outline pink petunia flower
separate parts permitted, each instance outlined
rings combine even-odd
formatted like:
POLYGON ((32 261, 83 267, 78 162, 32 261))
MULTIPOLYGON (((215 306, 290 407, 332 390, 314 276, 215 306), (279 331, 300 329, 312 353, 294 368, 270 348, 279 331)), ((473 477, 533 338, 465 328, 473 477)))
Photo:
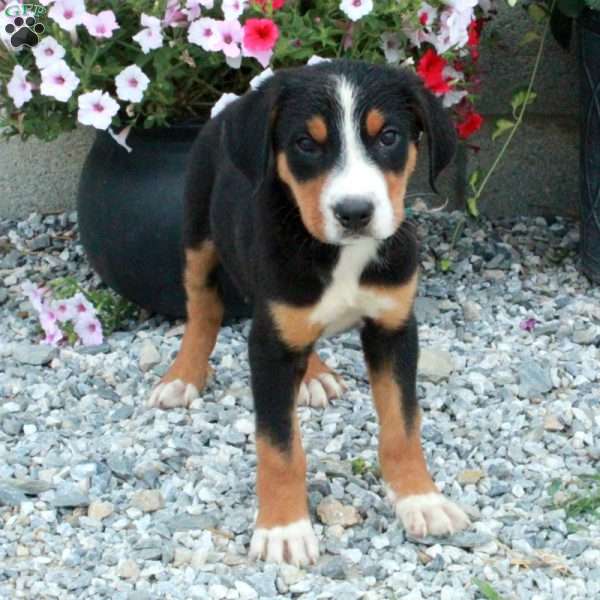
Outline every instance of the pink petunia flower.
POLYGON ((75 30, 76 26, 82 24, 84 16, 86 12, 84 0, 56 0, 48 12, 48 16, 59 24, 60 27, 67 31, 71 32, 75 30))
POLYGON ((339 7, 351 21, 357 21, 370 13, 373 9, 373 0, 341 0, 339 7))
POLYGON ((535 328, 538 322, 535 318, 529 318, 522 321, 521 322, 519 326, 521 330, 529 332, 532 332, 535 328))
POLYGON ((141 17, 141 23, 143 27, 132 39, 140 45, 144 54, 148 54, 151 50, 159 48, 163 45, 163 35, 161 29, 161 23, 158 18, 147 15, 143 13, 141 17))
POLYGON ((242 14, 249 4, 248 0, 223 0, 222 5, 223 14, 226 21, 236 21, 242 14))
POLYGON ((149 84, 150 80, 137 65, 130 65, 121 71, 115 78, 117 97, 122 100, 136 103, 141 102, 143 95, 149 84))
POLYGON ((185 25, 188 18, 181 6, 180 0, 168 0, 163 20, 163 26, 177 27, 185 25))
POLYGON ((80 318, 75 322, 74 329, 84 346, 92 346, 101 344, 103 340, 103 334, 101 322, 95 317, 90 315, 80 318))
POLYGON ((42 79, 40 89, 41 94, 53 97, 62 102, 67 102, 79 84, 79 79, 75 74, 68 66, 64 60, 59 59, 41 71, 41 77, 42 79))
POLYGON ((55 311, 48 306, 44 304, 40 312, 39 316, 40 322, 42 327, 45 332, 51 332, 57 328, 58 316, 55 311))
POLYGON ((188 30, 188 42, 198 45, 206 51, 215 51, 219 49, 220 37, 217 20, 210 18, 201 18, 191 24, 188 30))
POLYGON ((75 309, 73 302, 69 299, 61 299, 63 300, 58 300, 52 303, 52 310, 56 317, 59 322, 65 322, 74 318, 76 314, 75 309))
POLYGON ((114 12, 111 10, 104 10, 97 14, 86 13, 83 18, 83 23, 92 37, 99 38, 111 38, 113 34, 113 31, 119 28, 114 12))
POLYGON ((78 320, 81 317, 90 315, 93 316, 95 315, 95 308, 81 292, 77 292, 70 300, 74 308, 75 314, 74 319, 78 320))
POLYGON ((113 118, 117 113, 119 109, 119 104, 106 92, 99 90, 80 95, 78 99, 78 121, 85 125, 90 125, 98 129, 105 130, 110 126, 113 118))
POLYGON ((28 299, 34 309, 39 313, 42 309, 44 300, 44 296, 47 290, 44 288, 36 285, 30 281, 25 281, 21 286, 22 291, 28 299))
POLYGON ((192 22, 196 20, 201 16, 202 8, 202 2, 199 0, 187 0, 183 12, 187 17, 188 21, 192 22))
POLYGON ((23 69, 20 65, 16 65, 13 70, 12 76, 7 85, 7 92, 15 104, 16 108, 20 108, 32 98, 32 84, 27 81, 26 77, 29 71, 23 69))
POLYGON ((45 332, 45 337, 41 343, 53 346, 58 346, 59 342, 63 339, 63 333, 59 327, 55 327, 45 332))
POLYGON ((251 52, 262 52, 271 51, 275 45, 279 36, 279 30, 276 24, 270 19, 248 19, 245 23, 243 29, 243 44, 245 49, 251 52))
POLYGON ((218 37, 215 46, 215 50, 221 50, 227 57, 236 58, 241 54, 240 44, 243 32, 241 24, 237 21, 221 21, 217 23, 217 31, 218 37))
POLYGON ((37 67, 41 70, 44 69, 54 62, 63 58, 65 54, 65 49, 59 44, 55 38, 51 36, 46 36, 36 46, 32 48, 32 52, 35 58, 37 67))

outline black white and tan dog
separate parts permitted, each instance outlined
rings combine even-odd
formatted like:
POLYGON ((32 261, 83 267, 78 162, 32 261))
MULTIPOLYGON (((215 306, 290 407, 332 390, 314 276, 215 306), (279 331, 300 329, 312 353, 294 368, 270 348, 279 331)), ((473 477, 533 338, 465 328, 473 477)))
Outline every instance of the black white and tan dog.
POLYGON ((222 267, 254 309, 248 349, 256 418, 258 516, 250 547, 251 556, 303 565, 318 559, 318 543, 310 522, 305 482, 306 466, 296 411, 298 402, 320 407, 342 393, 342 382, 313 351, 317 339, 355 326, 359 328, 380 428, 379 453, 381 471, 397 514, 406 530, 414 536, 450 534, 467 526, 470 520, 460 508, 440 494, 427 469, 420 441, 420 416, 416 394, 418 339, 413 306, 418 280, 418 248, 414 230, 405 219, 404 193, 416 163, 422 131, 428 138, 430 184, 453 157, 456 143, 454 128, 438 100, 408 71, 358 62, 335 61, 279 72, 229 106, 204 126, 193 147, 186 189, 184 230, 187 324, 179 353, 169 372, 151 395, 150 404, 162 408, 189 405, 206 383, 211 353, 222 321, 223 305, 216 271, 222 267))

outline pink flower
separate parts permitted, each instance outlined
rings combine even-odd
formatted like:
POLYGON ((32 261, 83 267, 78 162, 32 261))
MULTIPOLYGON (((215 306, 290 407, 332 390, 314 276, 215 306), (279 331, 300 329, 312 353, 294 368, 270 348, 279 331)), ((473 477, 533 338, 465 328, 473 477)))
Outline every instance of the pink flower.
POLYGON ((39 313, 42 309, 44 299, 44 295, 47 290, 43 288, 36 285, 30 281, 25 281, 21 286, 22 291, 26 296, 34 309, 39 313))
POLYGON ((351 21, 356 21, 373 11, 373 0, 341 0, 339 7, 351 21))
POLYGON ((149 84, 150 80, 137 65, 130 65, 121 71, 115 78, 116 88, 117 95, 119 99, 136 103, 141 102, 143 95, 149 84))
POLYGON ((180 5, 180 0, 168 0, 165 12, 163 19, 163 25, 168 26, 175 27, 184 25, 187 21, 187 17, 185 13, 182 9, 180 5))
POLYGON ((46 333, 54 331, 57 327, 58 316, 54 310, 44 304, 40 312, 39 317, 41 325, 43 329, 46 333))
POLYGON ((188 38, 189 42, 198 45, 207 51, 215 51, 219 49, 220 37, 217 21, 211 18, 201 18, 191 24, 188 30, 188 38))
POLYGON ((74 329, 84 346, 92 346, 101 344, 103 340, 102 326, 99 320, 95 317, 91 315, 87 315, 78 319, 75 324, 74 329))
POLYGON ((117 113, 119 109, 119 104, 106 92, 99 90, 80 95, 78 99, 78 121, 85 125, 90 125, 98 129, 105 130, 110 126, 113 118, 117 113))
POLYGON ((199 0, 187 0, 186 2, 185 9, 183 9, 183 14, 187 15, 187 19, 191 22, 195 21, 197 19, 201 16, 201 10, 202 2, 199 0))
POLYGON ((262 52, 271 51, 275 45, 279 36, 279 31, 277 26, 271 19, 248 19, 245 23, 243 29, 243 44, 245 49, 251 52, 262 52))
POLYGON ((535 328, 538 322, 535 318, 529 318, 527 319, 522 321, 519 326, 521 330, 529 332, 532 332, 535 328))
POLYGON ((78 320, 84 316, 95 316, 95 310, 93 306, 81 292, 77 292, 70 300, 74 309, 75 314, 73 318, 78 320))
POLYGON ((64 299, 55 301, 52 305, 52 310, 56 317, 59 322, 63 322, 73 319, 76 313, 74 305, 71 300, 64 299))
POLYGON ((218 37, 215 46, 215 50, 221 50, 227 57, 234 58, 238 57, 241 53, 240 47, 239 45, 242 39, 242 25, 237 21, 222 21, 217 23, 217 31, 218 37))
POLYGON ((54 346, 58 346, 59 342, 63 339, 63 334, 60 328, 55 327, 45 332, 45 337, 42 341, 43 344, 54 346))
POLYGON ((12 76, 7 85, 7 92, 15 104, 16 108, 20 108, 32 98, 32 84, 27 81, 26 77, 29 71, 23 69, 20 65, 16 65, 13 70, 12 76))
POLYGON ((144 28, 137 33, 132 39, 140 45, 144 54, 148 54, 151 50, 159 48, 163 45, 163 35, 161 29, 161 24, 159 19, 142 13, 141 19, 141 23, 144 28))
POLYGON ((67 102, 79 84, 79 79, 75 74, 68 66, 63 59, 54 62, 41 71, 41 83, 40 90, 41 94, 53 97, 62 102, 67 102))
POLYGON ((225 21, 232 21, 237 20, 248 6, 248 0, 223 0, 222 4, 222 8, 224 15, 225 21))
POLYGON ((41 70, 47 67, 54 62, 64 57, 65 53, 65 49, 59 44, 55 38, 51 36, 46 36, 31 50, 35 58, 37 67, 41 70))
POLYGON ((74 31, 77 25, 81 24, 86 13, 84 0, 56 0, 48 12, 48 16, 58 23, 60 27, 69 32, 74 31))
POLYGON ((83 22, 89 33, 96 38, 111 38, 114 30, 119 28, 114 12, 111 10, 104 10, 96 15, 88 13, 85 14, 83 18, 83 22))

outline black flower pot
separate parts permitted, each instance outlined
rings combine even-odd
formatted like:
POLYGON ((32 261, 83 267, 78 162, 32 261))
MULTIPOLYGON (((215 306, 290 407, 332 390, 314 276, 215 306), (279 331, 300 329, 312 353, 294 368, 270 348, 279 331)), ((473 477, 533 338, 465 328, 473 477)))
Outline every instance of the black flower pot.
MULTIPOLYGON (((187 157, 199 127, 186 127, 132 131, 126 141, 134 150, 129 154, 105 132, 99 132, 86 160, 80 180, 77 206, 80 237, 90 263, 105 283, 126 298, 152 312, 171 317, 185 317, 185 296, 182 283, 183 248, 182 243, 183 192, 187 157)), ((225 298, 226 318, 249 317, 249 308, 239 296, 228 279, 221 273, 220 282, 225 298)))
POLYGON ((579 56, 581 91, 581 140, 580 161, 581 181, 580 202, 581 224, 581 248, 582 270, 593 282, 600 283, 600 12, 587 9, 579 18, 579 56))

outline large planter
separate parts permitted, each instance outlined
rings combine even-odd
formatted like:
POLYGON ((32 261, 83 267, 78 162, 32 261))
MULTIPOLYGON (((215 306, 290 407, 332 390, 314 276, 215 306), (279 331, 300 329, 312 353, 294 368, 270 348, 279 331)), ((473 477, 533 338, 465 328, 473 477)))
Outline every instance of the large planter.
POLYGON ((593 282, 600 283, 600 12, 587 9, 579 19, 579 55, 581 90, 581 137, 580 164, 581 180, 580 201, 581 223, 581 248, 582 270, 593 282))
MULTIPOLYGON (((90 263, 106 284, 131 301, 152 312, 171 317, 185 317, 185 296, 182 284, 183 249, 182 244, 183 191, 187 158, 198 128, 189 126, 130 132, 127 142, 134 150, 129 154, 104 131, 98 134, 85 162, 80 181, 78 196, 78 221, 81 240, 90 263)), ((242 301, 229 281, 221 273, 220 282, 225 295, 226 318, 249 317, 249 307, 242 301)))

